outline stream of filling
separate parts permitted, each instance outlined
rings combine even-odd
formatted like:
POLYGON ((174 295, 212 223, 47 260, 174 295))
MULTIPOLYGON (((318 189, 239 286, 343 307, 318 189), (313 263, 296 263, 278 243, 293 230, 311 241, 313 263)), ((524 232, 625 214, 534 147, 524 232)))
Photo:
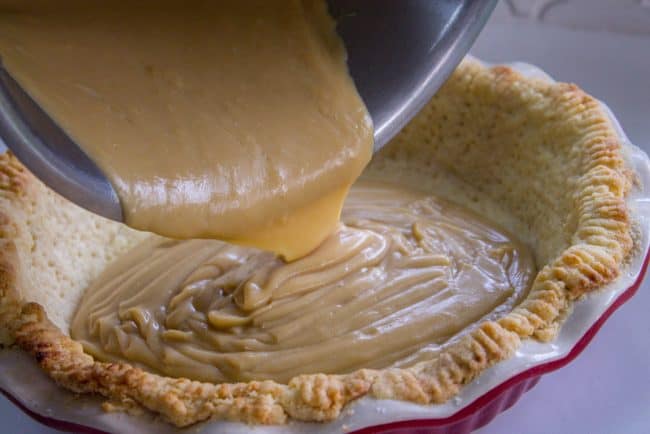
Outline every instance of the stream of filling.
POLYGON ((187 0, 94 1, 74 0, 0 0, 0 54, 4 67, 100 167, 117 190, 128 226, 174 238, 215 238, 275 251, 290 261, 312 250, 335 230, 346 193, 371 157, 373 136, 371 120, 347 70, 345 51, 324 0, 187 0))
POLYGON ((432 357, 452 339, 470 330, 479 320, 508 312, 526 294, 536 270, 530 250, 507 232, 466 209, 399 184, 364 180, 354 184, 343 208, 342 223, 314 252, 289 264, 272 253, 213 240, 174 240, 153 236, 113 263, 86 291, 71 324, 71 336, 82 343, 86 351, 102 360, 126 361, 163 374, 216 382, 272 379, 283 383, 296 375, 308 373, 343 373, 366 367, 406 366, 432 357))

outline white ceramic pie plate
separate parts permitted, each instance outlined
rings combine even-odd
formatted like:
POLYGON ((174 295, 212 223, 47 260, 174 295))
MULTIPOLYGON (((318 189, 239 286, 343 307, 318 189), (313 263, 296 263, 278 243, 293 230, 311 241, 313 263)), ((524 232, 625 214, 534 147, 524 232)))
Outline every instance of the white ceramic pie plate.
MULTIPOLYGON (((642 150, 631 144, 610 110, 603 104, 609 114, 625 148, 628 161, 638 174, 640 182, 629 198, 629 204, 641 234, 634 256, 626 270, 619 278, 604 289, 588 296, 576 303, 573 312, 563 326, 556 340, 550 343, 541 343, 530 340, 524 341, 514 357, 489 369, 464 388, 458 396, 445 404, 426 406, 397 401, 362 398, 345 409, 341 417, 333 422, 322 424, 292 422, 285 426, 250 426, 238 423, 215 421, 205 422, 183 430, 178 430, 146 414, 135 416, 119 413, 106 413, 101 410, 98 397, 76 396, 56 386, 40 369, 34 360, 18 350, 0 350, 0 390, 23 410, 36 419, 51 426, 72 431, 101 432, 175 433, 182 432, 201 434, 222 432, 235 433, 253 432, 262 434, 289 433, 338 433, 359 430, 366 432, 405 432, 418 428, 437 433, 468 432, 487 423, 497 414, 510 406, 545 373, 560 368, 578 355, 613 311, 635 293, 643 277, 647 264, 650 235, 650 159, 642 150)), ((528 76, 552 80, 547 74, 532 65, 512 62, 511 67, 528 76)), ((0 141, 0 152, 5 151, 0 141)))

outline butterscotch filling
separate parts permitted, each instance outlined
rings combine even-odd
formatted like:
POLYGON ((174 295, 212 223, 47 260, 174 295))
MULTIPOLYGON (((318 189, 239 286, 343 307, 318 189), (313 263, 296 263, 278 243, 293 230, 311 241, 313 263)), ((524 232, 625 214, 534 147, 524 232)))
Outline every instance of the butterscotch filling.
POLYGON ((101 168, 113 183, 121 200, 127 225, 174 238, 216 238, 272 250, 292 260, 316 248, 336 227, 347 190, 364 168, 372 153, 372 123, 346 68, 345 51, 323 0, 228 0, 212 1, 196 0, 86 1, 0 0, 0 54, 5 67, 101 168))
POLYGON ((371 157, 373 127, 346 69, 344 50, 322 0, 141 1, 137 2, 67 0, 62 2, 0 0, 0 55, 9 71, 106 173, 117 190, 129 225, 173 238, 195 238, 182 241, 152 236, 112 264, 85 292, 71 325, 71 335, 100 360, 124 360, 163 374, 217 382, 269 379, 283 382, 303 373, 342 373, 365 367, 404 366, 435 357, 438 351, 483 319, 509 311, 526 294, 535 270, 531 252, 515 238, 474 213, 403 184, 363 180, 348 190, 371 157), (341 224, 338 218, 345 199, 341 224))
POLYGON ((434 357, 439 350, 456 337, 468 331, 480 319, 508 312, 525 294, 536 271, 530 251, 515 238, 473 212, 400 184, 363 180, 354 185, 344 207, 341 227, 311 254, 289 264, 270 253, 213 240, 176 241, 153 236, 114 263, 86 291, 72 323, 71 334, 90 353, 103 360, 124 360, 167 375, 212 381, 232 381, 258 379, 285 381, 296 375, 315 372, 342 373, 365 367, 403 366, 434 357))

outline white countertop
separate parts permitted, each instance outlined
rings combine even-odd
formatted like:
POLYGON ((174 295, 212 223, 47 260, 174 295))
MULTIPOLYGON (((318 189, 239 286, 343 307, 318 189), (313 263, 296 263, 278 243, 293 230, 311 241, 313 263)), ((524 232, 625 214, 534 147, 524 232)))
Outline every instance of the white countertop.
MULTIPOLYGON (((614 433, 643 434, 650 431, 650 284, 650 276, 632 299, 613 314, 584 352, 567 367, 547 375, 513 407, 480 430, 480 434, 524 433, 530 434, 567 433, 609 434, 614 433)), ((625 34, 600 31, 580 31, 554 25, 542 24, 523 19, 505 19, 503 3, 480 37, 472 51, 475 56, 490 62, 524 61, 539 66, 558 80, 575 82, 588 92, 606 102, 617 116, 632 142, 650 153, 650 26, 645 34, 625 34)), ((0 396, 0 433, 58 433, 31 420, 4 398, 0 396)))

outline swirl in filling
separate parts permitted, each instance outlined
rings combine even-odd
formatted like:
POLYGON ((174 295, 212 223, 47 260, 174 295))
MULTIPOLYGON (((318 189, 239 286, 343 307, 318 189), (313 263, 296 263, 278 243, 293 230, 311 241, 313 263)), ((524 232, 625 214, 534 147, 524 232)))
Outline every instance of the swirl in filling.
POLYGON ((432 196, 393 184, 361 181, 354 185, 344 207, 341 226, 323 244, 302 259, 287 263, 271 253, 214 240, 192 240, 178 241, 152 236, 111 265, 86 291, 72 323, 71 334, 87 351, 101 360, 124 360, 167 375, 219 382, 270 379, 285 382, 295 375, 310 373, 343 373, 364 367, 403 366, 434 357, 443 346, 470 329, 481 319, 508 311, 525 295, 536 271, 530 250, 506 232, 472 212, 432 196))

